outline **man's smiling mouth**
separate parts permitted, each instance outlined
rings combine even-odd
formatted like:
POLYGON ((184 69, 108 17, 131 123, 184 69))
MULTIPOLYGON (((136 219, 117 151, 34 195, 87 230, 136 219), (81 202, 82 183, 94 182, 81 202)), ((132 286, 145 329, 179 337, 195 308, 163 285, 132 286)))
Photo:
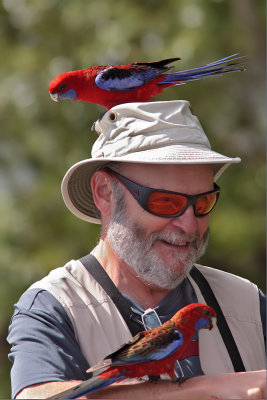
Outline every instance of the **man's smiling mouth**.
POLYGON ((160 240, 160 242, 161 242, 165 245, 172 247, 180 248, 184 248, 189 246, 190 242, 186 241, 174 242, 169 242, 164 240, 160 240))

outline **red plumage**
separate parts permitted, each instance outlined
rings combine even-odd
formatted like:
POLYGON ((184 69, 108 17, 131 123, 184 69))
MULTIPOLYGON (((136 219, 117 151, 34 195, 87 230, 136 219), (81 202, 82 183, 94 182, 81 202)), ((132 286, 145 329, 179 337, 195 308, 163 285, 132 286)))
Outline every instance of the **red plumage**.
POLYGON ((130 102, 145 102, 160 94, 167 87, 184 83, 188 81, 201 79, 206 76, 244 70, 244 62, 233 63, 233 61, 242 58, 236 54, 193 69, 171 73, 164 73, 172 68, 169 64, 180 59, 178 58, 172 58, 154 62, 140 63, 136 62, 131 64, 108 66, 95 66, 80 70, 67 72, 60 74, 51 81, 49 85, 49 92, 53 100, 57 101, 62 99, 77 100, 93 103, 101 105, 108 109, 118 104, 130 102))

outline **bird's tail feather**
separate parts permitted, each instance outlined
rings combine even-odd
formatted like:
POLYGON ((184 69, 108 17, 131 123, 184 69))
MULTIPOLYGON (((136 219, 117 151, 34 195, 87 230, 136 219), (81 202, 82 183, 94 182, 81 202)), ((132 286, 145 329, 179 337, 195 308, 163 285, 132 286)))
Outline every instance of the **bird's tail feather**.
POLYGON ((96 376, 85 381, 69 389, 57 394, 50 397, 48 398, 55 399, 75 399, 77 398, 101 389, 106 387, 125 378, 124 376, 117 376, 115 377, 102 379, 97 376, 96 376))
POLYGON ((242 60, 246 56, 241 56, 240 57, 238 53, 210 63, 199 67, 182 71, 176 72, 170 74, 166 74, 166 79, 158 83, 158 85, 173 84, 178 83, 176 84, 182 83, 188 81, 197 80, 207 76, 232 72, 241 71, 245 71, 245 66, 248 62, 242 60), (237 60, 241 60, 238 62, 232 62, 237 60))

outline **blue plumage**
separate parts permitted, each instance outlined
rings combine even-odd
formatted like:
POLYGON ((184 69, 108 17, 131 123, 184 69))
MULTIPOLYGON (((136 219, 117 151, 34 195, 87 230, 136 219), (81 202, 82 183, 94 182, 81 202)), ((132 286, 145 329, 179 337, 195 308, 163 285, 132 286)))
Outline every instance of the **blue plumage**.
POLYGON ((208 64, 202 66, 187 70, 171 73, 173 74, 166 74, 166 78, 162 81, 157 84, 160 85, 168 84, 177 82, 179 84, 188 81, 196 80, 200 79, 205 76, 219 74, 244 70, 246 62, 232 63, 230 62, 244 58, 244 56, 238 56, 238 54, 233 54, 235 55, 229 56, 224 58, 208 64))
POLYGON ((151 352, 133 354, 130 358, 123 358, 123 359, 118 357, 114 362, 113 360, 113 365, 133 364, 138 362, 142 362, 156 360, 160 360, 170 356, 171 355, 183 344, 183 337, 179 332, 177 329, 175 332, 177 334, 178 338, 177 340, 174 340, 166 346, 165 347, 151 348, 151 352))

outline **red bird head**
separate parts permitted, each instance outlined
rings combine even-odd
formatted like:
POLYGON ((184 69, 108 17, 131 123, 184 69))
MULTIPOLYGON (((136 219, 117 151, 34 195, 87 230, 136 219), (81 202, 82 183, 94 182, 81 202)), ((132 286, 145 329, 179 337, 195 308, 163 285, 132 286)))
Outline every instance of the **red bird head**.
POLYGON ((187 306, 186 306, 179 311, 171 318, 171 322, 176 326, 178 330, 182 329, 189 334, 193 333, 201 329, 207 329, 211 330, 216 324, 216 313, 213 308, 207 305, 199 303, 193 303, 187 306))
POLYGON ((81 71, 72 71, 66 72, 61 74, 56 77, 50 82, 48 90, 52 99, 53 100, 58 102, 60 100, 71 100, 75 101, 79 99, 79 94, 82 88, 81 80, 76 78, 80 75, 79 72, 81 71))
MULTIPOLYGON (((95 85, 95 77, 100 70, 106 67, 102 66, 94 68, 94 67, 81 70, 71 71, 63 73, 55 77, 50 83, 48 89, 51 97, 53 101, 68 100, 77 101, 77 100, 100 104, 106 107, 105 98, 102 103, 99 98, 103 90, 99 88, 95 85)), ((106 96, 114 100, 114 92, 107 92, 106 96)), ((111 104, 112 107, 114 104, 111 104)))

